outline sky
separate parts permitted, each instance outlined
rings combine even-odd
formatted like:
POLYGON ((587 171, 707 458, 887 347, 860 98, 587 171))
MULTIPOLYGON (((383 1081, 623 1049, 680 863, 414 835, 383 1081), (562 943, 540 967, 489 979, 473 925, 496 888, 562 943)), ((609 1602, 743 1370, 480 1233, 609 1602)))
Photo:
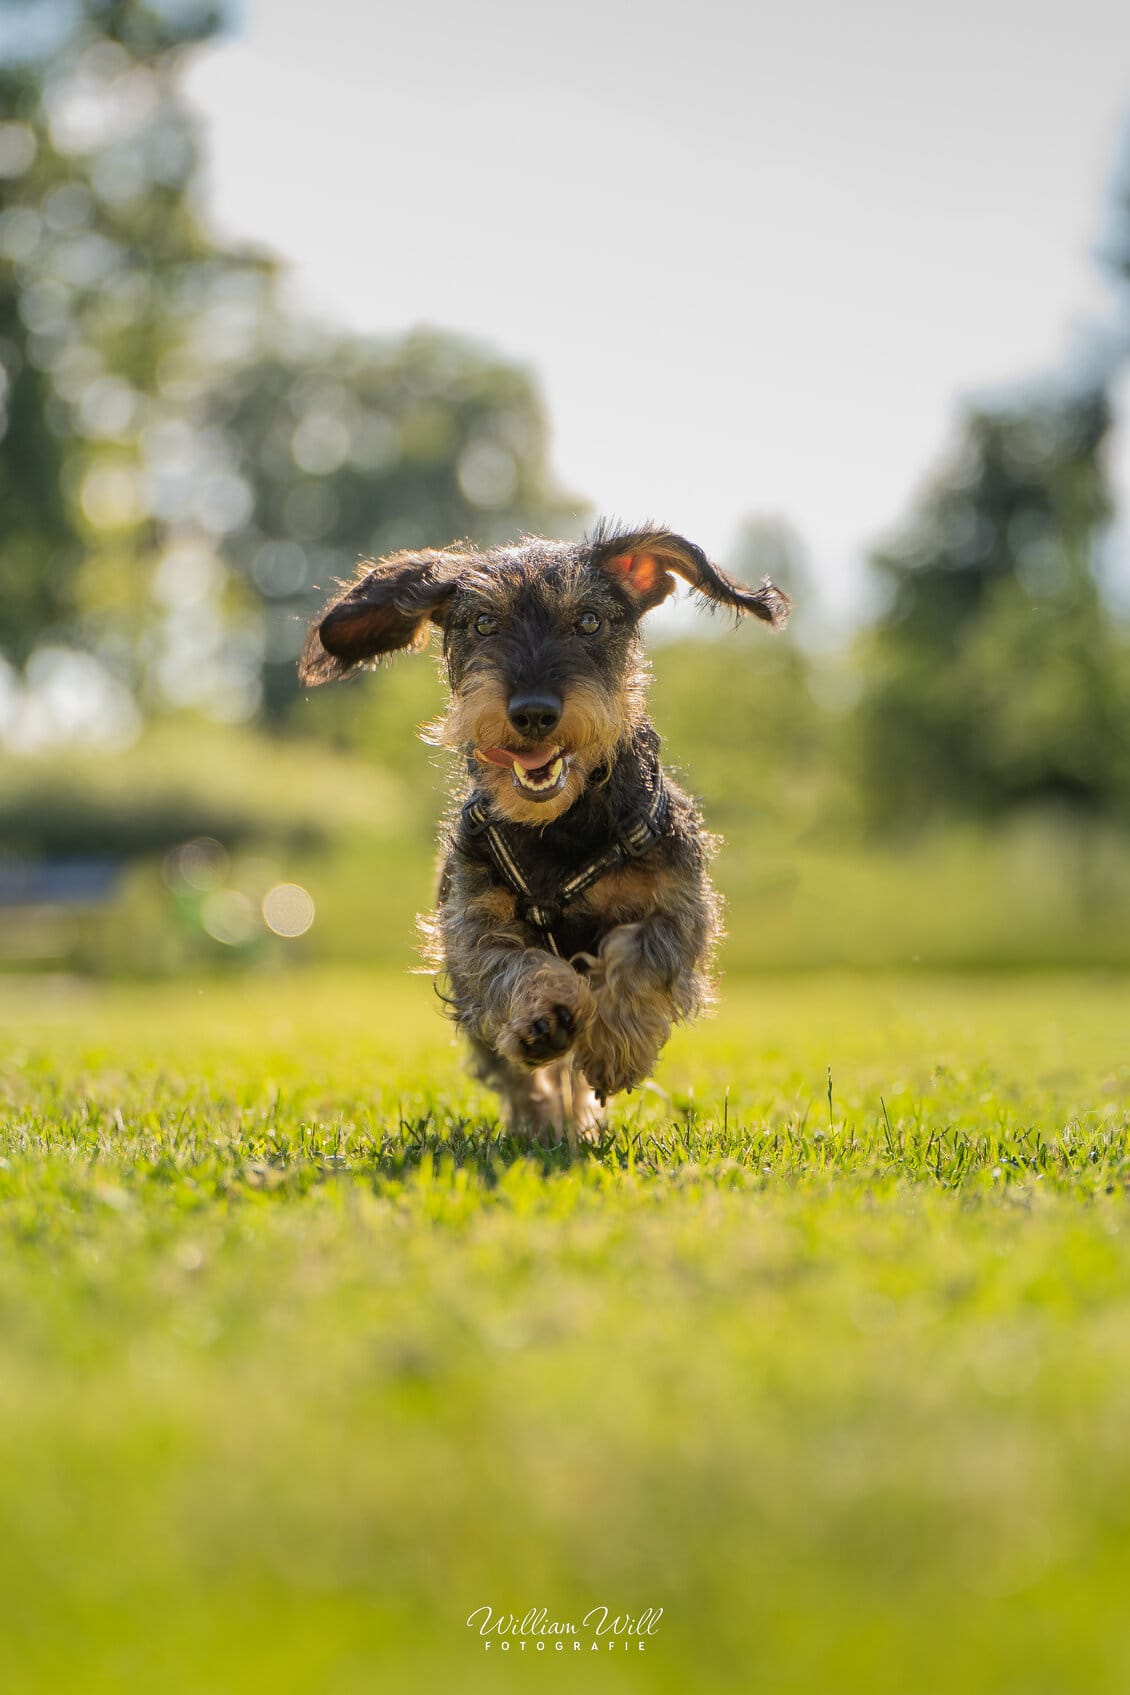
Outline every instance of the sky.
MULTIPOLYGON (((531 0, 316 0, 245 0, 236 31, 198 56, 187 85, 208 127, 207 213, 221 234, 253 238, 293 262, 292 296, 313 313, 362 331, 397 334, 421 323, 461 331, 531 368, 547 402, 558 478, 610 516, 664 521, 723 558, 744 516, 784 518, 799 532, 822 605, 837 616, 863 607, 865 550, 896 524, 953 435, 962 404, 1086 356, 1115 305, 1095 261, 1115 160, 1130 131, 1130 9, 1123 0, 852 0, 700 0, 680 6, 585 0, 550 7, 531 0)), ((1119 475, 1130 491, 1130 429, 1122 430, 1119 475)))

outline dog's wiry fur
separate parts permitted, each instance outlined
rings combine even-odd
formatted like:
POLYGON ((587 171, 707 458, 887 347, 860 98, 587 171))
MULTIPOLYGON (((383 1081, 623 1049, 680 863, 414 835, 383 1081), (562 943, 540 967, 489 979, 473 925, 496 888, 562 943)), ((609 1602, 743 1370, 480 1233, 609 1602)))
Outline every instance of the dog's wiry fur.
POLYGON ((638 630, 641 615, 672 592, 679 575, 709 601, 778 626, 788 617, 788 600, 771 583, 753 589, 721 573, 694 544, 657 527, 621 533, 602 527, 583 544, 528 538, 516 547, 408 552, 368 567, 326 607, 310 631, 299 667, 304 683, 336 679, 391 652, 424 646, 430 622, 440 626, 450 697, 447 713, 426 735, 463 756, 469 778, 446 824, 439 906, 427 925, 430 952, 452 1012, 469 1039, 475 1072, 502 1094, 511 1126, 551 1141, 571 1132, 590 1136, 599 1122, 598 1103, 647 1079, 675 1021, 692 1018, 711 998, 710 961, 719 926, 719 904, 706 870, 713 847, 693 801, 659 765, 657 736, 645 713, 646 666, 638 630), (551 900, 564 880, 610 846, 654 800, 662 783, 668 796, 661 832, 641 856, 616 865, 564 909, 553 927, 559 956, 527 921, 485 847, 463 828, 461 805, 473 787, 506 837, 537 900, 551 900), (511 767, 484 755, 538 757, 551 746, 556 751, 535 769, 560 774, 540 797, 511 767), (515 727, 516 702, 533 695, 559 712, 549 736, 515 727))

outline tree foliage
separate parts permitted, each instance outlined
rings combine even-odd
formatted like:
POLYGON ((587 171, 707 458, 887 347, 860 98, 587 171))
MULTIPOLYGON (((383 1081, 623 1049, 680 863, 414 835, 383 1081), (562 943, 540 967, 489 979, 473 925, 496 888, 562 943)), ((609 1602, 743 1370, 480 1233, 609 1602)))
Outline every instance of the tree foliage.
POLYGON ((465 537, 481 542, 500 541, 523 530, 557 530, 576 522, 576 514, 549 489, 545 422, 535 390, 523 372, 489 358, 452 336, 421 332, 386 344, 291 331, 267 357, 237 369, 211 394, 213 427, 223 432, 226 462, 253 493, 248 520, 229 538, 228 558, 263 602, 264 672, 267 708, 277 714, 296 691, 295 664, 308 616, 337 580, 351 576, 358 558, 465 537))
POLYGON ((349 575, 358 557, 418 541, 440 545, 459 535, 485 540, 576 521, 552 488, 546 466, 546 430, 539 400, 527 374, 449 336, 422 333, 392 344, 374 344, 298 324, 279 302, 277 265, 260 254, 214 241, 197 216, 200 141, 180 88, 186 54, 220 27, 216 8, 192 1, 92 0, 51 9, 0 0, 5 58, 0 64, 0 423, 0 658, 21 667, 43 650, 85 649, 147 706, 202 706, 224 717, 246 717, 264 698, 276 714, 291 696, 298 623, 334 576, 349 575))
POLYGON ((1103 597, 1104 546, 1113 506, 1103 457, 1112 417, 1103 387, 1046 392, 1006 407, 971 411, 965 422, 958 455, 928 490, 907 530, 873 560, 885 590, 886 608, 861 646, 864 692, 859 723, 866 791, 878 819, 911 822, 941 812, 994 814, 1017 806, 1053 802, 1090 812, 1114 812, 1130 802, 1130 767, 1125 730, 1130 699, 1130 661, 1126 633, 1114 620, 1103 597))
MULTIPOLYGON (((0 456, 0 592, 5 608, 0 647, 18 663, 43 641, 69 640, 112 651, 139 604, 144 562, 158 539, 141 490, 142 442, 170 405, 180 364, 190 357, 201 310, 234 265, 250 266, 209 246, 190 211, 187 194, 197 165, 196 133, 176 86, 183 52, 217 27, 211 7, 179 5, 174 19, 135 0, 88 1, 68 11, 56 8, 39 56, 9 57, 0 71, 0 272, 0 342, 5 410, 0 456)), ((39 43, 34 8, 7 0, 0 10, 9 46, 39 43)))

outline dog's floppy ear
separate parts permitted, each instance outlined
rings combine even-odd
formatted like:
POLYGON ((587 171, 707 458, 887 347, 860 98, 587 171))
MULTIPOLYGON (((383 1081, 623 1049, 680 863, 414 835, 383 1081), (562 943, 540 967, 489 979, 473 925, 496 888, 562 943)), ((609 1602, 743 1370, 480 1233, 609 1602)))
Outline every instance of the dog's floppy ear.
POLYGON ((609 534, 599 528, 592 542, 594 563, 622 587, 641 614, 660 603, 675 590, 674 572, 713 603, 756 616, 776 628, 784 627, 792 607, 789 598, 767 578, 754 589, 723 572, 694 544, 668 530, 646 529, 629 533, 609 534))
POLYGON ((427 643, 429 620, 439 622, 468 563, 466 556, 454 552, 427 550, 397 554, 375 565, 367 561, 360 568, 364 574, 328 603, 311 626, 298 664, 301 683, 312 686, 344 677, 358 665, 398 650, 417 651, 427 643))

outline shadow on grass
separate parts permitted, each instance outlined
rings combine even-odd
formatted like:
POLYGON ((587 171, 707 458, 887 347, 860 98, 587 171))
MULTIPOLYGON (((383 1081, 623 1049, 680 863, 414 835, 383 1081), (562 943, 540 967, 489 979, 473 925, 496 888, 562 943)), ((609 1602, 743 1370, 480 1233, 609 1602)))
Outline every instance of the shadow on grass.
POLYGON ((758 1188, 777 1183, 874 1185, 905 1182, 973 1193, 994 1188, 1027 1190, 1037 1183, 1089 1192, 1130 1191, 1130 1117, 1118 1112, 1091 1126, 1073 1119, 1047 1133, 1032 1124, 985 1129, 890 1115, 880 1099, 880 1117, 813 1130, 805 1117, 701 1115, 690 1103, 672 1102, 668 1111, 618 1116, 595 1143, 564 1141, 551 1147, 507 1132, 493 1116, 427 1104, 424 1110, 373 1112, 368 1103, 351 1101, 328 1116, 321 1100, 247 1102, 201 1095, 171 1119, 150 1100, 116 1104, 88 1099, 63 1111, 0 1110, 0 1192, 24 1182, 26 1172, 53 1165, 62 1184, 88 1188, 112 1172, 114 1182, 149 1181, 183 1191, 193 1205, 206 1193, 301 1195, 318 1186, 350 1181, 394 1188, 399 1184, 494 1188, 522 1170, 548 1178, 568 1174, 599 1185, 602 1172, 696 1180, 706 1174, 712 1184, 758 1188))
POLYGON ((497 1120, 457 1118, 442 1121, 431 1115, 418 1120, 402 1120, 397 1129, 380 1132, 351 1131, 344 1148, 324 1150, 319 1163, 317 1150, 312 1147, 305 1152, 329 1174, 336 1170, 355 1177, 368 1174, 395 1179, 441 1167, 467 1170, 489 1185, 514 1165, 528 1164, 540 1167, 544 1175, 586 1166, 594 1162, 624 1164, 630 1159, 624 1129, 611 1128, 596 1142, 567 1139, 548 1146, 535 1138, 508 1133, 497 1120))

